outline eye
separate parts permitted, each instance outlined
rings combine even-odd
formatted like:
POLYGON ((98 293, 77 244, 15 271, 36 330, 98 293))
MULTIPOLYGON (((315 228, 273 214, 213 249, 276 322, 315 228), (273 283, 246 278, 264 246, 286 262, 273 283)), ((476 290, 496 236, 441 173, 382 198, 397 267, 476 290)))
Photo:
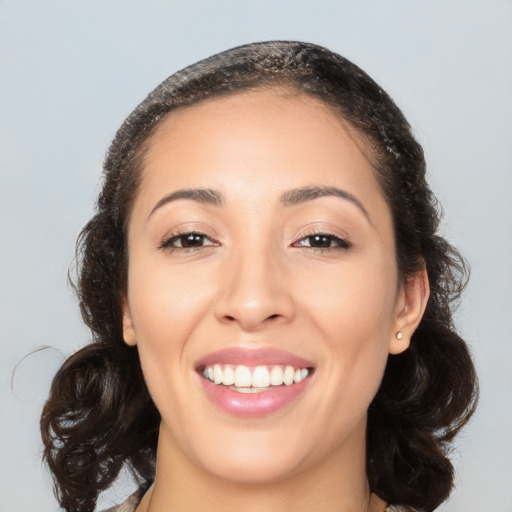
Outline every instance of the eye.
POLYGON ((302 238, 292 244, 292 246, 297 247, 305 247, 320 251, 337 250, 346 250, 351 247, 350 243, 341 237, 332 234, 322 233, 317 233, 302 237, 302 238))
POLYGON ((178 250, 187 251, 199 249, 208 246, 214 246, 219 245, 205 234, 197 232, 186 232, 184 233, 178 233, 170 236, 163 240, 159 247, 160 249, 164 249, 172 251, 178 250))

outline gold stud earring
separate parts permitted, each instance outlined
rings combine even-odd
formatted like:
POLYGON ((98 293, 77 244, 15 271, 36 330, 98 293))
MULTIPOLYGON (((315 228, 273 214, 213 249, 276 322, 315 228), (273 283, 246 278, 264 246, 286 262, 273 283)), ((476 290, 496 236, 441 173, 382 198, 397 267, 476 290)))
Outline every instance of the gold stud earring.
POLYGON ((401 340, 403 337, 402 331, 398 331, 396 334, 396 338, 399 340, 401 340))

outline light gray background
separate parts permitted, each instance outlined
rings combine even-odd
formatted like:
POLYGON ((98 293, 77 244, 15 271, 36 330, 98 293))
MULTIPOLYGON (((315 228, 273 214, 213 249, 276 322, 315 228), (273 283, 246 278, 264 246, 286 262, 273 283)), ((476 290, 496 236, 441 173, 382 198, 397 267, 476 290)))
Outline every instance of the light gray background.
MULTIPOLYGON (((512 4, 511 0, 417 1, 408 0, 356 1, 223 1, 10 1, 0 0, 0 75, 1 94, 0 141, 0 322, 1 342, 0 375, 1 424, 0 512, 57 511, 45 470, 41 468, 38 417, 51 375, 62 358, 87 342, 88 334, 80 323, 75 301, 66 284, 67 268, 72 259, 75 237, 92 212, 103 154, 118 125, 148 91, 175 70, 218 51, 247 42, 272 39, 298 39, 320 43, 347 56, 369 72, 395 98, 411 122, 425 148, 433 185, 446 210, 443 232, 464 252, 472 266, 472 279, 457 317, 459 327, 473 349, 481 380, 481 404, 477 415, 459 440, 454 458, 458 471, 456 490, 442 512, 511 511, 512 457, 512 347, 509 323, 512 311, 512 212, 510 195, 512 163, 512 4), (11 394, 11 372, 24 355, 42 345, 50 345, 55 349, 36 353, 20 362, 11 394)), ((102 502, 111 503, 128 491, 125 485, 102 502)))

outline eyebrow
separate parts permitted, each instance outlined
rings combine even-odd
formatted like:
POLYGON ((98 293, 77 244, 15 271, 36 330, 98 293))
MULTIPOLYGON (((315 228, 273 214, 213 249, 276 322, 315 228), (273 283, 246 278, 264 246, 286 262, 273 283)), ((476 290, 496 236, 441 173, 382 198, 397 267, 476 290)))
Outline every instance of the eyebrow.
MULTIPOLYGON (((335 196, 349 201, 359 208, 371 223, 371 220, 367 211, 359 200, 354 196, 348 192, 336 187, 320 186, 307 186, 286 191, 281 196, 280 200, 282 205, 286 207, 290 207, 322 197, 335 196)), ((224 198, 221 193, 212 189, 195 188, 191 189, 180 189, 169 194, 160 199, 156 204, 149 215, 148 219, 152 216, 155 211, 165 205, 171 202, 182 199, 186 199, 218 207, 224 205, 224 198)))
POLYGON ((221 193, 211 189, 193 188, 195 189, 180 189, 165 196, 156 203, 148 217, 148 219, 152 216, 155 211, 165 205, 171 202, 182 199, 188 199, 202 204, 206 204, 216 206, 220 206, 225 202, 221 193))
POLYGON ((361 202, 354 196, 348 192, 336 187, 320 186, 309 186, 290 190, 282 194, 281 198, 281 202, 285 207, 294 206, 301 203, 319 198, 321 197, 332 196, 338 197, 349 201, 359 208, 371 223, 370 217, 367 211, 361 202))

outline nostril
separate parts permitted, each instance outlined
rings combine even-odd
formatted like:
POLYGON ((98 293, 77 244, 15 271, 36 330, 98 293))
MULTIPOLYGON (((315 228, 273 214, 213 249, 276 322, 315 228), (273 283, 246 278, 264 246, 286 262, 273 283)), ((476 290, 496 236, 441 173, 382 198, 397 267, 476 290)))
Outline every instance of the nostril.
MULTIPOLYGON (((238 321, 236 320, 238 319, 234 316, 230 315, 226 315, 225 314, 224 319, 230 322, 238 321)), ((265 319, 268 320, 273 320, 278 318, 281 316, 278 314, 272 314, 265 319)))

